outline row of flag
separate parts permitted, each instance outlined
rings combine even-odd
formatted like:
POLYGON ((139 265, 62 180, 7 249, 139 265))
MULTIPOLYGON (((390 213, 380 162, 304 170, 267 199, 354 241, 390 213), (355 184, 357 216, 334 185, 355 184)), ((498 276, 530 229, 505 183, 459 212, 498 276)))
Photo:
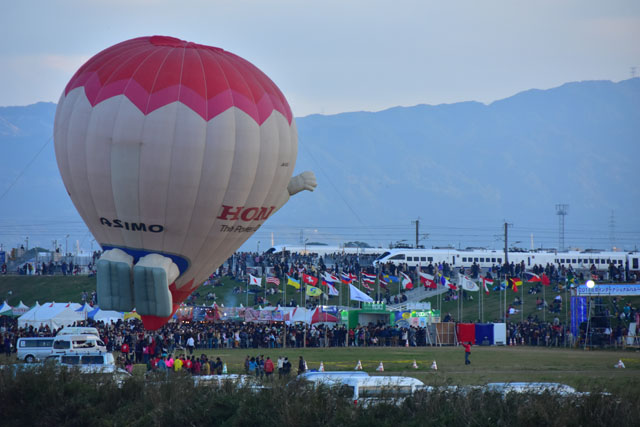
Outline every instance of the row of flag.
MULTIPOLYGON (((352 284, 358 280, 356 275, 349 273, 341 273, 340 278, 328 272, 323 272, 320 278, 302 272, 299 281, 287 274, 287 284, 297 289, 301 288, 300 279, 305 286, 307 294, 311 296, 319 296, 324 292, 316 285, 320 283, 327 288, 327 293, 331 296, 340 295, 335 285, 338 282, 348 285, 357 290, 352 284)), ((419 282, 426 288, 437 289, 439 285, 454 290, 458 290, 458 286, 467 291, 477 292, 481 289, 476 282, 465 275, 459 275, 457 285, 444 275, 432 275, 418 271, 419 282)), ((401 271, 401 277, 386 274, 379 276, 362 272, 361 286, 370 291, 374 291, 371 285, 375 285, 377 279, 381 288, 386 289, 390 283, 401 283, 403 289, 408 290, 413 288, 412 279, 406 274, 401 271)), ((540 276, 534 273, 525 272, 525 282, 539 282, 546 286, 550 286, 550 280, 544 273, 540 276)), ((500 290, 509 288, 516 292, 523 283, 521 278, 510 278, 500 283, 500 290)), ((489 294, 489 290, 494 284, 493 280, 482 276, 482 286, 486 294, 489 294)), ((262 286, 262 279, 249 274, 249 285, 262 286)), ((276 276, 266 277, 266 282, 278 286, 281 282, 276 276)))

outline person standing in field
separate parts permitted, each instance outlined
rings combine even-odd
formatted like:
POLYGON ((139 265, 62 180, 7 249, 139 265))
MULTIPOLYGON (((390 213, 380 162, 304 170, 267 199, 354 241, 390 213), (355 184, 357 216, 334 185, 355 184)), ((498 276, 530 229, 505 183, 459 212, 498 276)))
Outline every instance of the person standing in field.
POLYGON ((298 376, 306 371, 306 365, 304 360, 302 356, 299 357, 298 376))
POLYGON ((264 371, 266 376, 270 381, 272 375, 274 371, 274 365, 272 360, 271 360, 269 356, 268 355, 264 363, 264 371))
POLYGON ((462 344, 464 348, 465 352, 465 365, 467 365, 471 364, 469 358, 471 351, 471 344, 470 342, 468 343, 464 343, 462 344))

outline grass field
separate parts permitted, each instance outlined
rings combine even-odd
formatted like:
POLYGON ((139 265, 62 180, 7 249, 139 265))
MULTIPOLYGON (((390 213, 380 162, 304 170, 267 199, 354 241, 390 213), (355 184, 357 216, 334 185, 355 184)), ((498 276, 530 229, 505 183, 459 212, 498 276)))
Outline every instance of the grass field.
MULTIPOLYGON (((565 383, 581 389, 600 387, 613 390, 640 384, 640 351, 591 351, 541 348, 537 347, 472 347, 471 365, 464 366, 464 350, 460 347, 378 348, 351 348, 252 349, 196 350, 195 355, 206 354, 210 357, 220 357, 227 365, 229 373, 244 373, 244 360, 247 355, 254 357, 261 355, 270 356, 274 361, 280 356, 287 356, 293 365, 292 373, 296 371, 299 356, 303 356, 310 369, 318 369, 322 361, 326 370, 352 371, 360 359, 364 371, 377 375, 376 369, 382 361, 386 375, 405 375, 415 377, 430 385, 458 384, 463 385, 481 385, 490 382, 515 381, 548 381, 565 383), (622 359, 627 369, 615 369, 614 364, 622 359), (438 369, 434 371, 429 368, 435 359, 438 369), (412 367, 414 359, 418 366, 417 370, 412 367)), ((143 365, 137 365, 136 371, 144 370, 143 365)))

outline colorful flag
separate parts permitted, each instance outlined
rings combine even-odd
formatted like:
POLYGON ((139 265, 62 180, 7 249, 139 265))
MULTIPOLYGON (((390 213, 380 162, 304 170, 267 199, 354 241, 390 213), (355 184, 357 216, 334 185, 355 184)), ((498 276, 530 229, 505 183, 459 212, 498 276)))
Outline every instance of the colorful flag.
POLYGON ((362 283, 363 285, 368 284, 375 284, 375 275, 373 279, 367 278, 369 277, 364 277, 364 274, 363 276, 362 283))
POLYGON ((363 272, 362 275, 363 282, 365 280, 366 280, 370 283, 375 283, 376 277, 376 275, 368 274, 363 272))
POLYGON ((300 289, 300 282, 296 280, 289 276, 287 276, 287 285, 289 285, 297 289, 300 289))
POLYGON ((373 287, 372 289, 366 281, 363 281, 362 284, 362 286, 366 289, 370 291, 373 291, 373 287))
POLYGON ((322 277, 329 282, 335 283, 336 282, 340 281, 337 277, 327 272, 323 272, 322 277))
POLYGON ((514 292, 518 292, 518 286, 521 286, 523 282, 518 278, 511 278, 510 280, 512 284, 512 288, 514 292))
POLYGON ((452 290, 457 290, 457 286, 449 281, 449 279, 444 276, 441 276, 440 279, 442 286, 447 287, 452 290))
POLYGON ((461 274, 459 283, 464 290, 469 291, 475 292, 479 291, 479 288, 476 283, 467 276, 462 275, 461 274))
POLYGON ((379 278, 379 282, 378 282, 380 286, 381 287, 386 290, 388 289, 388 282, 381 278, 379 278))
POLYGON ((437 287, 434 276, 424 273, 420 272, 418 273, 419 275, 420 281, 424 286, 429 288, 432 289, 436 289, 437 287))
POLYGON ((355 301, 368 302, 373 302, 374 300, 363 292, 359 290, 354 286, 351 284, 349 285, 350 291, 350 299, 355 301))
POLYGON ((320 288, 313 286, 310 285, 306 285, 306 295, 314 297, 319 296, 323 293, 320 288))
POLYGON ((482 277, 483 284, 485 292, 488 296, 489 292, 489 287, 487 286, 493 286, 494 281, 485 277, 482 277))
POLYGON ((403 289, 407 290, 411 290, 413 288, 413 284, 409 276, 402 272, 401 271, 402 281, 402 285, 403 289))
POLYGON ((352 281, 351 276, 350 274, 342 273, 341 276, 341 280, 343 284, 350 284, 352 281))
POLYGON ((267 283, 270 283, 275 285, 278 286, 280 285, 280 279, 274 276, 275 277, 267 277, 266 280, 267 283))
POLYGON ((545 286, 549 286, 550 284, 550 280, 548 276, 544 273, 543 272, 541 279, 542 284, 545 286))
POLYGON ((262 279, 261 277, 259 278, 249 274, 249 284, 252 285, 261 286, 262 279))
POLYGON ((395 283, 393 282, 400 283, 400 279, 396 276, 391 275, 387 274, 383 277, 390 283, 395 283))
POLYGON ((351 281, 355 281, 359 278, 356 277, 358 276, 352 273, 349 273, 349 278, 350 276, 351 281))
POLYGON ((314 286, 318 283, 318 278, 314 277, 310 275, 302 273, 302 281, 306 284, 308 284, 314 286))
POLYGON ((526 283, 527 282, 540 282, 542 281, 541 277, 536 274, 529 272, 525 272, 524 274, 526 283))
POLYGON ((325 281, 323 281, 323 285, 324 283, 328 288, 328 294, 331 296, 338 296, 339 294, 339 293, 336 287, 333 285, 325 281))

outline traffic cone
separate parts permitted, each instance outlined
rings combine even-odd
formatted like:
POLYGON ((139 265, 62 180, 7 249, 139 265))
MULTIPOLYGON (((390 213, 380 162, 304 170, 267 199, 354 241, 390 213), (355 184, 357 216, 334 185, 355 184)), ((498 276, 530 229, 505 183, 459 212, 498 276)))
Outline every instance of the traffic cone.
POLYGON ((405 340, 405 347, 409 347, 409 340, 407 340, 409 339, 405 340))
POLYGON ((308 371, 309 370, 307 364, 307 363, 305 359, 304 364, 305 371, 308 371))
POLYGON ((364 369, 362 367, 361 361, 359 360, 358 360, 357 364, 354 370, 360 370, 364 369))
POLYGON ((625 368, 625 366, 623 362, 621 361, 623 360, 619 360, 617 364, 613 367, 618 368, 625 368))
POLYGON ((227 365, 225 362, 223 365, 222 373, 224 374, 228 374, 227 365))
POLYGON ((379 372, 384 372, 383 362, 381 361, 377 369, 375 370, 379 372))
POLYGON ((438 369, 437 366, 436 361, 434 360, 431 366, 432 371, 433 370, 437 370, 438 369))
POLYGON ((418 369, 418 366, 416 360, 414 359, 412 367, 415 369, 418 369))
POLYGON ((321 360, 320 365, 318 369, 319 372, 325 372, 324 366, 322 361, 321 360))

